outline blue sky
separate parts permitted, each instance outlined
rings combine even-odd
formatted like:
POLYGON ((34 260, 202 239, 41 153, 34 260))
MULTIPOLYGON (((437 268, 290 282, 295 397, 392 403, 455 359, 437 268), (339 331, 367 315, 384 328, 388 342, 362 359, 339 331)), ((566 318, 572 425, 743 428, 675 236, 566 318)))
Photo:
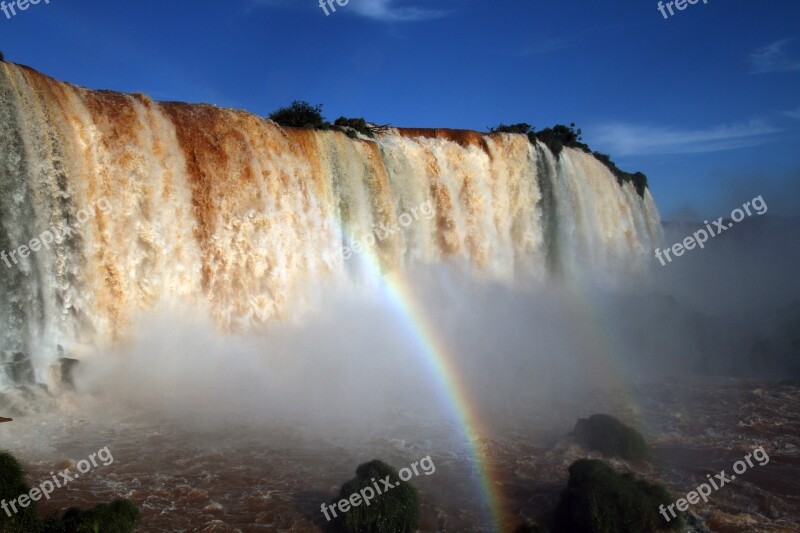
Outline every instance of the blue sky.
POLYGON ((531 0, 353 0, 326 16, 316 0, 187 0, 120 2, 93 0, 45 0, 8 19, 0 12, 0 48, 10 61, 26 64, 54 77, 88 87, 147 93, 157 99, 203 102, 246 109, 262 116, 296 98, 322 104, 329 120, 344 114, 399 126, 451 127, 483 130, 500 122, 528 122, 539 128, 576 121, 591 147, 611 154, 622 169, 645 171, 664 218, 704 218, 724 214, 761 193, 773 214, 798 215, 800 191, 800 1, 702 0, 665 20, 652 0, 577 0, 566 2, 531 0))

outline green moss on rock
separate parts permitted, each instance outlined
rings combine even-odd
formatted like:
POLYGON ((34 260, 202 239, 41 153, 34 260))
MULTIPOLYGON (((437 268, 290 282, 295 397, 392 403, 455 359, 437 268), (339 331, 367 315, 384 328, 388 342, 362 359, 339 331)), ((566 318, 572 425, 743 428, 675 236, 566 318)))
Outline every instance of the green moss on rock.
POLYGON ((344 484, 341 488, 339 496, 331 505, 369 488, 374 491, 376 484, 383 493, 375 496, 368 506, 362 503, 343 514, 339 511, 332 523, 332 530, 353 533, 378 533, 382 532, 407 533, 415 531, 419 528, 421 512, 418 492, 412 485, 399 479, 398 473, 393 467, 379 460, 374 460, 360 465, 356 471, 356 477, 344 484), (393 488, 385 489, 380 481, 389 476, 393 488))
POLYGON ((641 459, 647 455, 648 449, 645 439, 634 429, 624 424, 614 417, 606 414, 595 414, 586 419, 579 419, 575 426, 573 433, 576 441, 583 446, 591 450, 597 451, 608 457, 619 457, 625 459, 641 459))
MULTIPOLYGON (((17 499, 20 495, 29 493, 30 489, 25 480, 23 467, 15 457, 6 451, 0 451, 0 499, 9 502, 17 499)), ((13 513, 9 517, 6 511, 0 511, 0 533, 8 533, 22 531, 36 531, 37 523, 34 501, 29 506, 23 507, 17 504, 16 508, 18 512, 13 513)))
POLYGON ((629 474, 619 474, 603 461, 582 459, 572 464, 569 469, 570 476, 567 488, 563 491, 554 516, 554 524, 556 533, 615 533, 619 532, 634 533, 643 533, 666 530, 678 530, 683 528, 684 522, 681 516, 667 522, 659 512, 659 506, 672 504, 672 498, 666 489, 659 485, 640 480, 629 474))
POLYGON ((40 522, 36 515, 36 502, 32 501, 26 508, 18 504, 19 496, 29 494, 31 489, 25 482, 23 468, 17 459, 8 452, 0 452, 0 499, 9 502, 16 501, 17 513, 11 512, 11 517, 4 511, 0 510, 0 533, 132 533, 140 520, 140 512, 133 502, 121 500, 99 505, 85 512, 76 508, 68 509, 60 519, 55 513, 40 522))
POLYGON ((110 503, 100 504, 88 510, 73 508, 68 509, 58 523, 52 523, 45 529, 45 533, 98 533, 102 532, 125 533, 133 533, 140 519, 140 513, 137 507, 132 502, 125 500, 116 500, 110 503))

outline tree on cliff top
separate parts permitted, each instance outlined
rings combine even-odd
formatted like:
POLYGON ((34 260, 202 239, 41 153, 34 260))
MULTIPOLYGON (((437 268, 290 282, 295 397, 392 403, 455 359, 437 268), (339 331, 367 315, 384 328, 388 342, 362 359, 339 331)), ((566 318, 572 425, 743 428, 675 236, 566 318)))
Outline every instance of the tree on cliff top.
POLYGON ((322 115, 322 104, 314 106, 305 101, 300 101, 294 100, 291 106, 280 108, 269 115, 269 118, 280 125, 286 127, 309 128, 321 128, 325 126, 325 121, 322 115))

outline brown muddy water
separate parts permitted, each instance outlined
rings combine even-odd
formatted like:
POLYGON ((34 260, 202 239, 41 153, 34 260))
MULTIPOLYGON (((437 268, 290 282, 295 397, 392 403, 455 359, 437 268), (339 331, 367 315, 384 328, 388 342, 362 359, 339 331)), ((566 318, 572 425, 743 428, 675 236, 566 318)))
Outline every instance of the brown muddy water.
MULTIPOLYGON (((50 477, 49 472, 74 466, 77 462, 107 445, 115 460, 107 466, 101 464, 54 493, 50 501, 41 503, 42 512, 78 505, 86 506, 119 497, 130 498, 144 511, 140 531, 319 531, 326 523, 319 506, 333 498, 342 483, 352 477, 357 464, 378 457, 400 468, 430 455, 436 472, 410 479, 420 492, 423 508, 423 531, 486 531, 485 512, 471 457, 454 425, 443 421, 421 421, 402 413, 353 440, 346 433, 321 435, 290 423, 269 422, 234 416, 201 430, 140 413, 103 408, 75 398, 48 412, 27 415, 0 427, 0 445, 24 461, 32 487, 50 477)), ((616 468, 666 483, 674 496, 679 498, 722 469, 731 474, 733 464, 761 445, 770 458, 765 466, 755 465, 710 496, 710 501, 690 507, 710 531, 800 531, 800 384, 693 378, 642 384, 624 393, 598 392, 591 406, 533 406, 524 421, 496 432, 493 438, 475 444, 491 450, 498 482, 493 488, 502 495, 515 523, 544 517, 553 508, 567 480, 567 467, 577 458, 593 456, 573 443, 568 435, 577 417, 608 411, 642 429, 655 449, 651 462, 610 461, 616 468)))

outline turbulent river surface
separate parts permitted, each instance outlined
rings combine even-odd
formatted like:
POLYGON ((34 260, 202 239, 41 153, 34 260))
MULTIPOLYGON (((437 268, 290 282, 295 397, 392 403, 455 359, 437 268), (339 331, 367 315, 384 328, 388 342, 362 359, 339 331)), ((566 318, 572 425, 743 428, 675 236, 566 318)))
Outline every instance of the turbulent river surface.
MULTIPOLYGON (((430 476, 421 475, 411 480, 421 493, 424 531, 483 531, 482 502, 469 483, 473 465, 446 423, 423 423, 400 413, 356 443, 331 433, 321 437, 289 424, 260 428, 254 419, 231 417, 228 425, 201 431, 188 431, 118 410, 115 421, 85 418, 86 408, 65 404, 59 412, 24 418, 3 426, 2 446, 16 451, 29 467, 29 481, 44 480, 54 468, 65 468, 107 445, 115 458, 110 466, 99 466, 54 494, 45 510, 103 501, 122 496, 134 499, 144 511, 142 531, 314 531, 325 524, 319 505, 334 498, 341 483, 352 477, 355 465, 379 456, 400 468, 429 455, 437 468, 430 476)), ((659 381, 626 390, 625 394, 598 391, 590 409, 552 405, 545 418, 532 409, 524 421, 479 444, 490 449, 503 485, 499 486, 514 519, 541 518, 555 505, 567 479, 567 468, 571 462, 586 455, 568 436, 574 418, 600 411, 613 412, 643 428, 655 449, 652 463, 611 461, 618 469, 665 481, 677 498, 705 482, 707 473, 731 472, 733 464, 761 444, 770 458, 765 466, 756 465, 692 509, 711 531, 797 531, 800 523, 800 385, 721 379, 659 381)))

